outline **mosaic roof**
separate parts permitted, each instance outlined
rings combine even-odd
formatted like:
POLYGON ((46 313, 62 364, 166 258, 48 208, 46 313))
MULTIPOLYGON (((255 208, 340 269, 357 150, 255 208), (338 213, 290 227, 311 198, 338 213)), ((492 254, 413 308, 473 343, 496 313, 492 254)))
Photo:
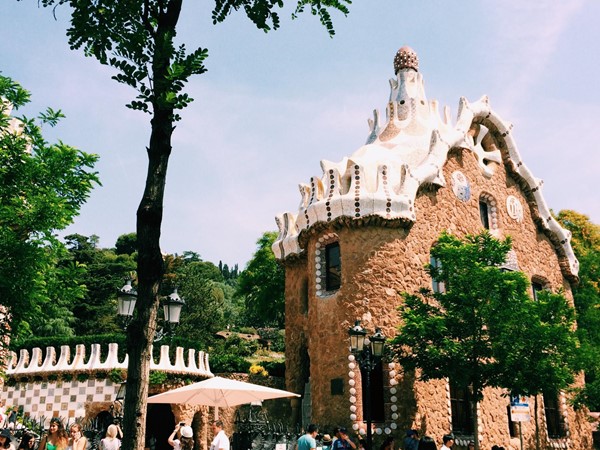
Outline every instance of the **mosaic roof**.
POLYGON ((578 265, 570 244, 570 232, 564 229, 554 220, 541 192, 542 180, 535 178, 522 160, 511 134, 512 125, 506 122, 491 109, 487 95, 472 103, 464 97, 460 98, 456 122, 452 123, 450 112, 447 106, 441 115, 437 100, 427 101, 422 74, 418 70, 418 55, 409 47, 401 47, 394 59, 395 78, 390 79, 390 94, 386 109, 386 117, 383 121, 376 110, 369 122, 369 133, 365 144, 348 157, 338 162, 321 160, 322 176, 311 178, 309 184, 300 184, 301 203, 297 213, 289 212, 276 216, 280 234, 272 248, 278 259, 301 254, 303 250, 298 239, 302 232, 318 224, 339 220, 360 220, 366 217, 377 216, 385 220, 417 221, 414 203, 419 187, 426 183, 442 186, 447 185, 442 170, 451 148, 461 148, 471 151, 477 159, 479 168, 487 178, 493 175, 494 165, 489 162, 502 163, 502 156, 491 138, 490 129, 500 135, 507 149, 508 162, 531 190, 540 226, 544 229, 567 264, 563 270, 568 277, 577 279, 578 265))

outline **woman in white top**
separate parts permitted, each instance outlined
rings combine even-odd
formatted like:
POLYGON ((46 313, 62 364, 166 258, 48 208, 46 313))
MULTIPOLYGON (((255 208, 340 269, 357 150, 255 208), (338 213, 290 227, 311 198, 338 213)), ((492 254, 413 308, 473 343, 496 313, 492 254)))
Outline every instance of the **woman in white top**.
POLYGON ((121 445, 121 441, 116 437, 119 430, 117 425, 112 424, 107 428, 106 437, 100 441, 100 450, 119 450, 121 445))
POLYGON ((182 422, 176 426, 174 430, 168 439, 168 443, 173 447, 173 450, 192 450, 194 445, 193 436, 193 429, 189 426, 185 426, 182 422), (179 430, 180 432, 180 439, 175 438, 179 430))

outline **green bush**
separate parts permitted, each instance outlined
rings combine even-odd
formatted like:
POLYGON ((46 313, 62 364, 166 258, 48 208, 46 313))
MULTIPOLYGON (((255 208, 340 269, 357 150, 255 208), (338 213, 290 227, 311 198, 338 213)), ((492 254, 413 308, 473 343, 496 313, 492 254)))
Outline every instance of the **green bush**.
POLYGON ((238 332, 244 334, 257 334, 256 329, 252 327, 240 327, 238 332))
POLYGON ((154 385, 159 385, 164 384, 167 379, 168 378, 166 373, 165 372, 157 371, 151 371, 149 377, 149 384, 154 385))
POLYGON ((209 362, 211 371, 214 373, 247 373, 250 367, 250 362, 238 355, 219 353, 210 354, 209 362))
POLYGON ((262 340, 270 343, 269 350, 277 352, 285 352, 285 330, 280 330, 276 328, 258 328, 257 332, 262 340))
POLYGON ((242 357, 247 357, 252 355, 259 349, 259 345, 257 341, 247 341, 236 334, 232 334, 227 340, 218 342, 213 349, 210 350, 211 358, 213 353, 236 355, 242 357))
POLYGON ((266 369, 270 376, 279 377, 285 377, 285 360, 275 360, 273 361, 261 361, 260 365, 266 369))

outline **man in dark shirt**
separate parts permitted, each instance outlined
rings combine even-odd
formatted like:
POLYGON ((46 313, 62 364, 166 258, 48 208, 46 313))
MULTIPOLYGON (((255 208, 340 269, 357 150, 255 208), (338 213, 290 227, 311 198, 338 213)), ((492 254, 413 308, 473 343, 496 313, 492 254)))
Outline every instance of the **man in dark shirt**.
POLYGON ((348 436, 346 428, 341 427, 336 429, 336 435, 337 439, 333 442, 332 446, 332 450, 350 450, 348 449, 356 450, 356 444, 352 442, 348 436))
POLYGON ((407 431, 406 436, 404 440, 404 450, 417 450, 418 448, 419 443, 418 434, 416 430, 412 429, 407 431))

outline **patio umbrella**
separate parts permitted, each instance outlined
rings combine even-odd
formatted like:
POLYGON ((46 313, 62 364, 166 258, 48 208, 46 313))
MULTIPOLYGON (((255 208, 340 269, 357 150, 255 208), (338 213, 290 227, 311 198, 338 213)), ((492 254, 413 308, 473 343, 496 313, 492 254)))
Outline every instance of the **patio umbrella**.
POLYGON ((228 407, 255 402, 271 399, 290 397, 300 397, 300 395, 290 392, 245 382, 219 377, 214 377, 203 381, 168 391, 148 398, 148 403, 163 403, 178 404, 201 405, 220 407, 228 407))

